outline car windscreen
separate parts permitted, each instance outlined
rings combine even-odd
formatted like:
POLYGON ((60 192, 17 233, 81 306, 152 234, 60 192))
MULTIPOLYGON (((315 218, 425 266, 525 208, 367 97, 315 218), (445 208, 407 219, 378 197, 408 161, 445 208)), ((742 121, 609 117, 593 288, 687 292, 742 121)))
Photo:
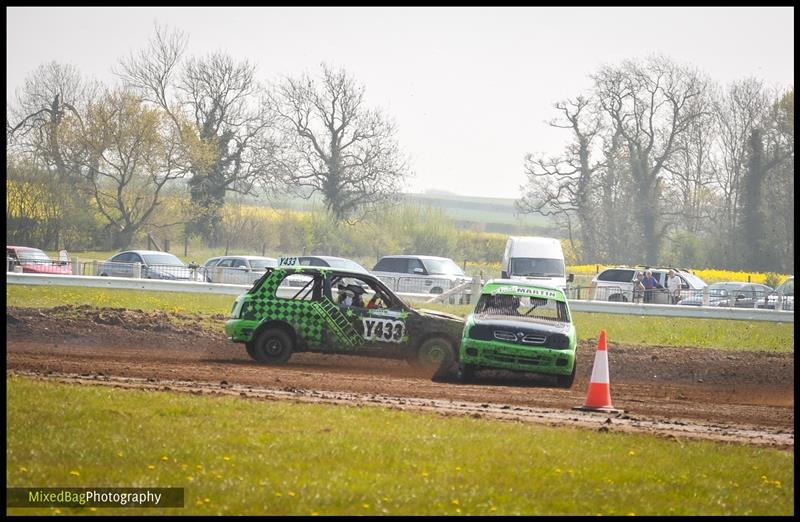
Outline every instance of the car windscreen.
POLYGON ((785 296, 794 296, 794 281, 795 280, 791 279, 786 281, 782 284, 776 289, 776 293, 785 296))
POLYGON ((562 259, 548 258, 513 258, 511 261, 511 275, 518 276, 543 277, 565 277, 565 264, 562 259))
POLYGON ((17 256, 20 261, 42 261, 47 262, 52 261, 50 257, 43 251, 35 251, 18 251, 17 256))
POLYGON ((701 289, 708 285, 696 276, 687 272, 681 272, 680 274, 692 288, 697 289, 701 289))
POLYGON ((523 297, 512 295, 502 295, 482 294, 475 308, 474 313, 479 318, 499 317, 520 320, 541 320, 563 322, 569 322, 569 317, 567 308, 564 302, 541 297, 523 297))
POLYGON ((251 259, 250 262, 251 268, 255 270, 264 270, 268 267, 277 267, 277 261, 275 260, 263 259, 265 260, 259 259, 251 259))
POLYGON ((175 256, 170 254, 146 254, 142 256, 148 265, 158 265, 181 266, 185 266, 181 260, 175 256))
POLYGON ((423 262, 427 270, 429 275, 450 275, 463 276, 465 275, 463 271, 455 262, 450 259, 424 259, 423 262))

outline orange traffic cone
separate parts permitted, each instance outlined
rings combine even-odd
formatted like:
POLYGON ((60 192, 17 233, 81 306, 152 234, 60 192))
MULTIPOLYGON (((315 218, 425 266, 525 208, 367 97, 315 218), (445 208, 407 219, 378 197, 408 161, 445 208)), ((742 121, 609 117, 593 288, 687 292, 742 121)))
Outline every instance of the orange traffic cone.
POLYGON ((596 353, 587 397, 584 405, 580 407, 574 407, 575 410, 590 411, 609 413, 622 413, 623 410, 615 409, 612 404, 610 394, 610 384, 608 364, 606 334, 605 330, 601 330, 598 342, 598 347, 596 353))

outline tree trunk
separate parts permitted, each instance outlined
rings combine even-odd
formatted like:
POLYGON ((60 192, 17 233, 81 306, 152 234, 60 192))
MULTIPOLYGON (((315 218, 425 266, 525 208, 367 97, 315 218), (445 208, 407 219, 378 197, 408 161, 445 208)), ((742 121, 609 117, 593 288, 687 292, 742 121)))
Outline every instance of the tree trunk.
POLYGON ((763 257, 764 251, 762 243, 764 235, 764 214, 761 208, 762 193, 765 176, 764 154, 762 136, 762 130, 754 129, 751 133, 749 144, 749 154, 747 166, 743 181, 742 222, 742 229, 744 242, 740 249, 741 253, 742 268, 758 270, 768 266, 763 257))

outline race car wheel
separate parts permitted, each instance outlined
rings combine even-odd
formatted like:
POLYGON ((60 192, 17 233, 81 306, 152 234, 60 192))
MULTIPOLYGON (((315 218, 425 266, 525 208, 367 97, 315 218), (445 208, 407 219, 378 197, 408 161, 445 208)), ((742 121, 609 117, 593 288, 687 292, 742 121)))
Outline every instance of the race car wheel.
POLYGON ((475 369, 474 365, 459 362, 456 377, 459 382, 466 383, 472 381, 474 377, 474 373, 475 369))
MULTIPOLYGON (((259 333, 255 340, 252 343, 252 351, 251 355, 256 361, 267 364, 281 364, 287 362, 293 353, 293 344, 291 339, 285 331, 275 328, 267 328, 259 333)), ((250 348, 247 353, 250 353, 250 348)))
POLYGON ((420 368, 435 372, 449 368, 452 364, 454 360, 453 349, 450 341, 443 337, 434 337, 426 340, 418 347, 416 357, 411 363, 420 368))
POLYGON ((567 389, 571 388, 575 378, 576 372, 577 362, 574 362, 572 373, 569 375, 561 375, 557 376, 557 383, 558 387, 567 389))

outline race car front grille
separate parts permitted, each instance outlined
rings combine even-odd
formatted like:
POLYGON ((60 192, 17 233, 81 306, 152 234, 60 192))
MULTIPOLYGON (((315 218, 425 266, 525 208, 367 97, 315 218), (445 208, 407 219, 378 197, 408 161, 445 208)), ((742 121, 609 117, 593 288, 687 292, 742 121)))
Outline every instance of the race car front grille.
POLYGON ((522 332, 516 333, 511 331, 501 330, 495 330, 493 333, 493 337, 498 340, 510 342, 520 342, 526 344, 544 345, 548 336, 541 334, 524 333, 522 332))
POLYGON ((498 362, 516 364, 534 365, 535 366, 552 364, 552 360, 553 358, 547 355, 534 354, 526 355, 517 355, 488 350, 484 352, 485 359, 498 362))

